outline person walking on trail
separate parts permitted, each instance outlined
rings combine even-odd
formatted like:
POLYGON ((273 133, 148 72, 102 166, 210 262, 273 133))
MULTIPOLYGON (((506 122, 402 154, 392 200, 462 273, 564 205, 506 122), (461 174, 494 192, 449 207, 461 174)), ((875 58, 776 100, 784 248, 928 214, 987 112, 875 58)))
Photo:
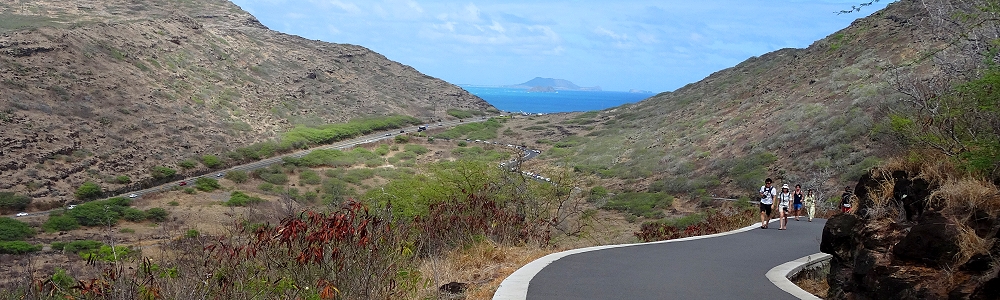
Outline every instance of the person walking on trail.
POLYGON ((795 188, 793 193, 792 214, 795 220, 799 222, 799 218, 803 205, 803 200, 804 196, 800 185, 796 183, 795 188))
POLYGON ((759 205, 761 214, 761 229, 767 229, 772 211, 772 206, 774 202, 775 198, 775 192, 772 186, 772 178, 767 178, 764 185, 760 189, 759 193, 760 197, 759 205))
POLYGON ((853 195, 849 186, 845 187, 845 192, 842 194, 841 199, 841 205, 842 211, 843 213, 847 213, 850 211, 851 207, 851 198, 853 195))
POLYGON ((807 208, 807 213, 809 222, 812 222, 815 214, 815 207, 816 201, 815 196, 813 193, 813 189, 808 189, 804 199, 804 202, 807 208))
POLYGON ((779 206, 778 210, 779 214, 779 230, 783 230, 787 229, 787 219, 789 212, 789 207, 791 203, 792 199, 791 193, 787 184, 783 184, 781 192, 777 196, 779 202, 779 206))

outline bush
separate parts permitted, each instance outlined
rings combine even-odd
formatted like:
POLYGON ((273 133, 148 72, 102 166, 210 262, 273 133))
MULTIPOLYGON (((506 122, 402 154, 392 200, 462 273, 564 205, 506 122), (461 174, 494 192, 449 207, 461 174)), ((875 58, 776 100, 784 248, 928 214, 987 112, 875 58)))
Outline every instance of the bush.
POLYGON ((245 206, 258 203, 265 202, 262 198, 257 197, 248 195, 239 191, 233 191, 229 200, 224 204, 227 206, 245 206))
POLYGON ((34 235, 34 232, 29 225, 23 222, 9 218, 4 217, 0 219, 0 241, 18 241, 34 235))
POLYGON ((405 145, 403 149, 407 152, 411 152, 417 155, 421 155, 429 152, 430 150, 427 148, 420 145, 405 145))
POLYGON ((157 207, 151 208, 145 211, 146 217, 149 220, 156 222, 161 222, 166 221, 168 216, 169 216, 169 212, 162 208, 157 207))
POLYGON ((260 174, 260 178, 266 182, 271 184, 278 185, 283 185, 288 183, 288 176, 283 173, 273 173, 269 174, 260 174))
POLYGON ((129 176, 124 175, 120 175, 115 178, 115 182, 121 184, 126 184, 131 183, 131 180, 129 176))
POLYGON ((383 156, 387 155, 390 151, 388 145, 383 144, 376 148, 374 152, 375 153, 379 156, 383 156))
POLYGON ((54 216, 50 215, 48 219, 42 226, 43 229, 47 231, 68 231, 78 229, 80 226, 79 222, 74 217, 67 215, 54 216))
POLYGON ((214 168, 218 167, 222 165, 222 161, 218 156, 212 155, 205 155, 201 157, 201 161, 203 165, 210 168, 214 168))
POLYGON ((171 168, 166 167, 162 166, 156 166, 151 169, 151 174, 154 179, 159 180, 171 178, 176 175, 177 171, 171 168))
POLYGON ((471 111, 468 111, 456 109, 448 109, 446 112, 447 114, 460 119, 472 118, 475 114, 471 111))
POLYGON ((176 201, 171 201, 167 203, 169 204, 167 205, 172 206, 179 206, 179 203, 176 201))
POLYGON ((258 190, 266 192, 270 192, 275 190, 276 186, 270 183, 265 182, 258 185, 258 190))
POLYGON ((80 225, 87 226, 106 226, 116 224, 122 213, 130 204, 130 200, 126 198, 117 197, 101 201, 94 201, 81 204, 72 209, 67 211, 66 214, 75 218, 80 225))
POLYGON ((103 193, 101 187, 97 184, 93 182, 88 181, 83 184, 76 190, 75 195, 76 198, 82 200, 89 200, 99 198, 103 193))
POLYGON ((225 178, 230 180, 236 183, 243 183, 249 180, 249 175, 244 171, 230 171, 225 174, 225 178))
POLYGON ((81 259, 89 260, 98 260, 112 262, 119 261, 133 255, 134 251, 130 247, 124 246, 117 246, 113 247, 106 245, 102 245, 99 249, 80 252, 81 259))
POLYGON ((183 189, 183 192, 187 194, 192 194, 192 195, 197 193, 197 191, 195 189, 190 187, 187 187, 183 189))
POLYGON ((205 177, 199 177, 195 182, 195 188, 201 191, 208 192, 223 188, 216 179, 205 177))
POLYGON ((190 229, 186 231, 185 236, 187 238, 196 238, 200 236, 200 232, 198 230, 192 229, 190 229))
POLYGON ((133 222, 140 222, 146 219, 148 217, 144 211, 134 208, 127 208, 123 213, 123 219, 133 222))
POLYGON ((23 195, 19 195, 12 192, 0 192, 0 210, 12 210, 17 211, 24 210, 32 202, 32 198, 23 195))
POLYGON ((16 255, 39 251, 42 249, 42 245, 33 245, 26 242, 20 241, 4 241, 0 243, 0 254, 14 254, 16 255))
POLYGON ((194 160, 188 159, 178 163, 178 167, 179 166, 185 169, 191 169, 195 168, 197 163, 194 160))
POLYGON ((403 135, 397 135, 396 137, 395 135, 394 141, 395 143, 404 144, 409 142, 409 136, 403 135))
POLYGON ((312 170, 307 169, 300 172, 299 177, 299 183, 307 185, 317 185, 321 183, 321 179, 318 173, 312 170))
POLYGON ((79 240, 68 243, 52 243, 52 250, 61 250, 67 252, 76 254, 77 253, 90 250, 98 249, 104 244, 100 242, 92 240, 79 240))

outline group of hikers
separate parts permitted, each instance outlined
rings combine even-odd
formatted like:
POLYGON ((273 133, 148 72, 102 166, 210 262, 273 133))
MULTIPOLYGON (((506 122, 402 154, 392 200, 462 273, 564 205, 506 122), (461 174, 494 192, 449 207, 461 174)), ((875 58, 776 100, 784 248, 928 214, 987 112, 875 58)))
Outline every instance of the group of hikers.
MULTIPOLYGON (((777 209, 779 216, 779 230, 783 230, 787 229, 788 218, 790 214, 798 222, 804 206, 807 208, 806 213, 809 222, 812 222, 815 215, 816 200, 813 189, 808 189, 804 195, 799 184, 795 184, 794 191, 790 191, 789 184, 783 184, 779 192, 772 187, 773 182, 771 178, 767 178, 764 185, 759 190, 760 199, 761 225, 761 229, 767 229, 773 209, 777 209)), ((851 209, 851 192, 850 187, 846 187, 844 194, 841 198, 841 210, 846 213, 851 209)))

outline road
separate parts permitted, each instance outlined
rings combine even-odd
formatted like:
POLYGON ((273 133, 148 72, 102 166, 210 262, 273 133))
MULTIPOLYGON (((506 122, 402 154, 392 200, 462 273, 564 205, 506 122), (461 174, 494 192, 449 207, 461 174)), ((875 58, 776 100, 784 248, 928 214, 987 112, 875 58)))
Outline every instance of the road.
MULTIPOLYGON (((210 177, 214 178, 216 174, 223 174, 233 171, 250 171, 266 167, 281 162, 286 157, 300 158, 308 154, 313 151, 321 149, 343 149, 353 147, 357 145, 375 142, 385 139, 392 139, 396 135, 400 134, 400 130, 408 133, 417 131, 419 126, 413 126, 387 131, 383 131, 328 145, 319 146, 309 149, 293 153, 278 156, 258 161, 237 166, 224 170, 216 170, 208 173, 171 182, 155 187, 122 194, 113 197, 128 197, 129 194, 135 194, 138 196, 145 194, 172 190, 182 182, 189 184, 193 184, 196 179, 203 177, 210 177)), ((427 124, 428 129, 447 128, 469 123, 482 122, 488 120, 491 116, 468 119, 454 120, 427 124)), ((31 212, 24 216, 16 216, 19 217, 24 217, 49 214, 50 212, 64 208, 51 209, 53 210, 31 212)), ((7 217, 16 218, 14 214, 1 217, 7 217)))
MULTIPOLYGON (((530 279, 527 289, 527 300, 590 299, 797 299, 774 285, 764 276, 771 268, 796 259, 819 252, 819 243, 825 220, 817 219, 812 222, 790 220, 787 230, 777 230, 777 224, 771 224, 769 229, 752 229, 748 231, 716 237, 685 241, 650 243, 572 254, 558 259, 544 267, 530 279)), ((514 299, 498 295, 493 299, 514 299)))

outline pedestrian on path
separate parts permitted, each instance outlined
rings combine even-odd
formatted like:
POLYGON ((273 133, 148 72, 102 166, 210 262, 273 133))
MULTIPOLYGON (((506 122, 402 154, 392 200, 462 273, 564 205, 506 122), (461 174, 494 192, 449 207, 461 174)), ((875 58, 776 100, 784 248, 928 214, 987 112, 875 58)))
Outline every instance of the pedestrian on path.
POLYGON ((783 184, 781 192, 777 196, 779 203, 779 230, 783 230, 787 229, 787 219, 789 212, 789 207, 791 203, 792 197, 791 193, 787 184, 783 184))
POLYGON ((792 213, 796 221, 799 221, 799 216, 803 206, 803 193, 799 184, 795 184, 795 191, 793 192, 793 196, 792 213))
POLYGON ((761 215, 761 229, 767 229, 772 211, 772 205, 774 204, 775 196, 775 192, 772 186, 772 178, 767 178, 764 185, 760 189, 759 193, 760 199, 759 204, 761 215))
POLYGON ((815 215, 815 207, 816 201, 815 196, 813 193, 813 189, 809 188, 805 196, 804 202, 807 207, 807 211, 809 222, 813 222, 812 221, 815 215))
POLYGON ((851 198, 853 195, 849 186, 845 187, 845 192, 842 194, 841 199, 841 205, 842 211, 843 213, 847 213, 850 211, 851 207, 851 198))

